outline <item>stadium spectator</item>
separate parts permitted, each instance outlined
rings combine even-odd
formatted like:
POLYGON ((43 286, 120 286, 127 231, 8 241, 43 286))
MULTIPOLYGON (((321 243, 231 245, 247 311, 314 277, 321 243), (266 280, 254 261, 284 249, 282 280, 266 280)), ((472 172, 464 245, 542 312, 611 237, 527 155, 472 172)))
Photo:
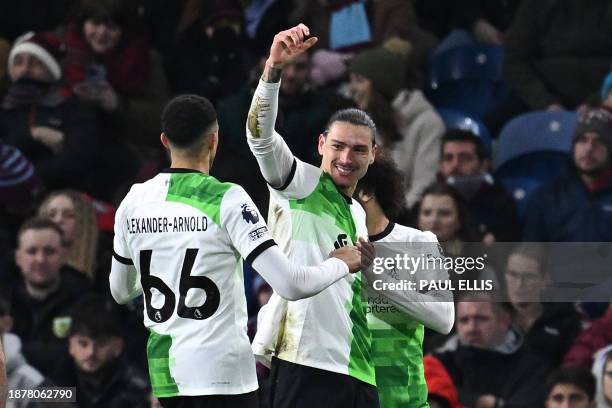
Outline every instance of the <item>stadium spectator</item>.
POLYGON ((414 0, 414 6, 420 25, 433 34, 444 43, 453 34, 449 35, 452 30, 461 30, 469 35, 471 41, 476 41, 502 45, 505 39, 505 33, 512 21, 515 13, 522 0, 414 0), (444 13, 439 12, 444 9, 444 13))
MULTIPOLYGON (((337 103, 345 103, 324 92, 319 92, 312 84, 310 78, 311 63, 309 53, 304 53, 296 56, 283 71, 279 99, 279 107, 277 131, 288 135, 286 142, 293 151, 300 152, 303 159, 312 164, 319 164, 313 136, 321 132, 330 116, 338 108, 337 103)), ((219 108, 220 124, 220 131, 233 142, 237 145, 234 149, 243 144, 244 128, 235 118, 247 116, 253 94, 263 70, 265 59, 262 59, 258 67, 253 70, 251 81, 234 94, 220 102, 219 108)), ((247 149, 244 153, 250 154, 247 149)))
POLYGON ((314 47, 335 50, 332 38, 344 40, 348 44, 337 49, 344 52, 352 51, 370 45, 379 46, 392 37, 398 37, 413 44, 413 49, 416 65, 420 68, 424 66, 431 51, 436 46, 437 40, 433 35, 419 27, 413 7, 412 2, 400 0, 390 0, 368 1, 364 2, 364 19, 359 19, 353 16, 359 13, 355 9, 362 6, 354 6, 359 1, 346 1, 328 0, 315 2, 300 0, 289 18, 291 24, 296 24, 301 21, 305 22, 318 37, 320 41, 314 47), (353 23, 353 30, 342 30, 342 23, 347 24, 353 23), (353 14, 352 19, 345 16, 353 14), (343 6, 345 15, 341 15, 343 6), (355 37, 355 33, 363 34, 355 37), (354 27, 359 23, 359 28, 354 27))
POLYGON ((544 185, 533 193, 527 206, 523 237, 525 241, 560 242, 612 242, 612 113, 602 108, 588 109, 579 115, 572 146, 569 170, 554 180, 544 185))
POLYGON ((58 354, 65 350, 65 339, 70 323, 70 311, 79 298, 88 291, 89 286, 86 277, 65 265, 66 253, 62 229, 51 221, 43 218, 33 218, 23 224, 18 233, 18 244, 15 254, 15 261, 22 276, 10 290, 7 296, 11 305, 11 312, 14 322, 13 330, 24 342, 23 352, 29 362, 45 375, 49 374, 58 354))
POLYGON ((548 369, 546 363, 526 348, 522 337, 511 328, 511 313, 504 304, 494 302, 489 292, 470 292, 460 298, 456 306, 456 337, 451 339, 445 347, 450 350, 434 354, 445 366, 458 389, 460 403, 471 407, 490 408, 502 406, 532 408, 542 403, 540 388, 548 369))
POLYGON ((189 26, 183 28, 165 54, 166 62, 166 71, 174 93, 193 93, 204 96, 216 106, 218 101, 237 91, 247 81, 247 72, 244 46, 243 8, 240 0, 216 0, 212 1, 201 1, 195 16, 190 16, 194 19, 189 26))
POLYGON ((545 393, 546 397, 545 404, 545 408, 606 408, 606 405, 596 405, 594 398, 596 386, 594 378, 589 372, 573 368, 563 368, 555 371, 547 378, 545 385, 545 393))
MULTIPOLYGON (((269 300, 273 293, 273 291, 269 284, 260 276, 258 274, 253 280, 253 286, 254 292, 256 299, 257 311, 267 304, 269 300)), ((247 326, 247 328, 249 339, 252 342, 254 336, 257 330, 257 314, 250 317, 247 326)), ((258 368, 259 371, 259 365, 258 368)))
POLYGON ((40 180, 37 176, 33 165, 19 150, 14 147, 4 143, 0 139, 0 281, 6 286, 11 286, 18 273, 11 276, 11 272, 16 272, 11 266, 14 256, 14 247, 15 237, 20 225, 32 213, 41 189, 40 180))
POLYGON ((49 219, 57 224, 62 230, 64 234, 64 240, 68 250, 67 264, 85 275, 91 280, 93 280, 97 260, 96 256, 98 233, 95 210, 90 202, 85 198, 84 194, 74 190, 57 190, 47 195, 39 207, 38 215, 49 219))
POLYGON ((377 144, 390 151, 404 177, 406 202, 411 208, 418 200, 425 188, 435 181, 440 149, 440 140, 445 128, 441 119, 419 89, 413 84, 406 83, 407 72, 411 71, 410 77, 414 77, 419 68, 409 61, 414 58, 411 44, 398 38, 389 39, 383 46, 358 53, 352 60, 349 68, 352 97, 358 108, 367 111, 376 123, 378 131, 377 144))
POLYGON ((468 210, 464 200, 459 191, 452 187, 445 184, 433 184, 424 191, 422 196, 415 209, 417 228, 423 231, 431 231, 443 245, 445 253, 452 256, 458 256, 464 252, 463 243, 474 241, 475 235, 470 226, 468 210))
POLYGON ((58 39, 50 33, 30 33, 18 38, 10 51, 8 65, 10 84, 2 100, 0 111, 0 136, 7 143, 19 149, 34 165, 46 188, 72 187, 85 189, 90 187, 98 143, 93 113, 61 86, 62 77, 60 44, 58 39))
POLYGON ((545 254, 542 249, 533 243, 526 243, 512 249, 508 258, 505 270, 505 281, 509 299, 513 308, 513 323, 525 340, 526 347, 535 354, 546 361, 552 367, 557 367, 570 347, 574 339, 581 332, 581 325, 580 316, 572 304, 559 302, 547 302, 544 296, 544 291, 549 281, 550 272, 546 268, 545 254))
POLYGON ((597 407, 603 407, 607 408, 612 407, 612 344, 611 344, 598 351, 595 355, 595 361, 592 368, 592 373, 596 380, 596 385, 595 402, 597 403, 597 407))
POLYGON ((612 38, 606 30, 612 23, 612 15, 609 11, 611 3, 607 0, 593 1, 587 4, 580 0, 556 1, 524 0, 518 9, 506 37, 505 48, 504 74, 514 91, 509 99, 501 104, 485 121, 492 133, 497 134, 505 122, 516 115, 527 111, 548 110, 577 110, 582 104, 598 102, 597 96, 602 82, 609 70, 612 57, 612 38))
POLYGON ((169 95, 168 87, 160 56, 150 48, 139 14, 137 0, 79 0, 61 33, 66 52, 63 64, 66 80, 79 98, 92 104, 98 108, 100 130, 105 136, 105 143, 101 144, 100 159, 97 164, 96 193, 102 198, 115 202, 123 195, 143 163, 162 161, 163 153, 157 143, 160 130, 158 120, 163 106, 169 95), (114 157, 112 164, 108 157, 114 157))
POLYGON ((578 366, 586 370, 593 365, 593 359, 596 352, 601 349, 612 343, 612 306, 610 306, 605 315, 593 321, 590 326, 577 336, 570 349, 564 358, 563 363, 564 366, 578 366))
MULTIPOLYGON (((18 336, 11 332, 13 323, 13 319, 10 315, 9 306, 8 302, 0 296, 0 345, 4 345, 6 352, 6 383, 9 389, 15 390, 28 389, 33 389, 43 385, 51 385, 41 373, 29 364, 21 352, 22 344, 21 340, 18 336)), ((8 408, 27 408, 35 405, 26 398, 9 402, 8 408)), ((3 401, 1 394, 0 401, 3 401)))
POLYGON ((72 315, 68 340, 70 357, 58 363, 52 376, 54 383, 61 387, 77 387, 76 397, 78 405, 83 408, 129 407, 136 408, 145 408, 149 406, 150 389, 145 375, 128 364, 123 357, 124 341, 118 317, 109 301, 95 295, 83 299, 76 305, 72 315))
POLYGON ((427 384, 428 392, 428 403, 430 408, 460 408, 457 390, 453 381, 442 363, 437 358, 432 355, 423 356, 424 373, 427 384))
POLYGON ((602 84, 601 91, 601 106, 609 110, 612 110, 612 72, 607 75, 602 84))
POLYGON ((470 215, 471 227, 487 242, 504 241, 509 242, 516 241, 520 236, 520 231, 516 207, 512 199, 499 184, 497 184, 490 173, 490 158, 486 148, 481 139, 470 131, 458 129, 450 129, 442 136, 439 173, 441 178, 459 191, 467 203, 470 215))

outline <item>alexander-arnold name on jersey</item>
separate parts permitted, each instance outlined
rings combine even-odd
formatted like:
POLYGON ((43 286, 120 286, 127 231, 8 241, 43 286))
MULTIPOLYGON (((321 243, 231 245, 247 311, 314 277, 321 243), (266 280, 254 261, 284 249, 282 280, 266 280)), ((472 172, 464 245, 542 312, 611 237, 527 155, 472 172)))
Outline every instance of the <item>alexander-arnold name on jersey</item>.
POLYGON ((173 232, 198 232, 207 230, 208 220, 206 216, 197 217, 195 216, 185 216, 181 217, 152 217, 130 218, 126 220, 128 234, 135 234, 162 233, 173 232))

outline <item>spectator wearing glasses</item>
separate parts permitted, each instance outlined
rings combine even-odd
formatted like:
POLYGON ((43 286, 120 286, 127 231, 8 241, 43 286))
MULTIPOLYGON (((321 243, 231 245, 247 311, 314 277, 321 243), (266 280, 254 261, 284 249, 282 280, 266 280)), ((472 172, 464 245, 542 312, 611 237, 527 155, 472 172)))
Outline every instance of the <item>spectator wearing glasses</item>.
POLYGON ((514 327, 525 337, 526 346, 532 351, 548 361, 551 366, 558 366, 561 360, 572 344, 575 337, 580 333, 581 327, 579 314, 571 304, 559 302, 546 302, 545 291, 550 275, 546 265, 544 249, 533 243, 523 243, 512 250, 506 264, 505 273, 505 282, 510 302, 512 306, 514 327))

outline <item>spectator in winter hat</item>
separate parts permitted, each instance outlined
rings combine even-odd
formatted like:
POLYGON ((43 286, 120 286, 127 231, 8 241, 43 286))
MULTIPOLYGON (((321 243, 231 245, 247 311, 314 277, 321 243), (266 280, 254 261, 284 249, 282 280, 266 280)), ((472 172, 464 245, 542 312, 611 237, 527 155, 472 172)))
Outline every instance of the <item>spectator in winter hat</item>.
POLYGON ((568 171, 553 181, 544 185, 533 194, 527 207, 524 234, 524 239, 528 241, 567 242, 607 242, 612 240, 612 169, 611 165, 612 145, 612 113, 604 108, 592 108, 579 114, 571 151, 571 157, 568 171), (556 211, 549 211, 554 207, 556 211))
POLYGON ((351 85, 351 91, 354 103, 361 109, 369 113, 377 125, 379 137, 377 144, 389 150, 405 179, 405 197, 409 207, 414 205, 426 187, 434 182, 439 160, 440 141, 445 128, 441 119, 419 89, 414 86, 414 81, 408 80, 417 76, 418 66, 412 62, 412 44, 393 37, 381 46, 364 51, 354 57, 349 66, 351 85))
POLYGON ((45 187, 49 188, 62 187, 87 187, 93 168, 93 159, 96 153, 97 139, 92 113, 89 109, 71 97, 69 91, 61 87, 61 48, 59 40, 50 33, 34 33, 30 32, 16 40, 9 54, 8 65, 10 84, 0 104, 0 136, 4 141, 20 150, 33 164, 45 187))

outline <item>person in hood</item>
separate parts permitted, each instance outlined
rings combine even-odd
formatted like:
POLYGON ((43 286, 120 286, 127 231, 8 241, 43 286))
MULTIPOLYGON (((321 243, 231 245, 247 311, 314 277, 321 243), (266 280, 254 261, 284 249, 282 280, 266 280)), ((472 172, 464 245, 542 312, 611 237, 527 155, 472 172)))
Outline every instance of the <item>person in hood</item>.
POLYGON ((414 206, 427 186, 435 181, 441 137, 445 130, 442 120, 417 86, 415 78, 420 68, 413 61, 414 57, 411 43, 397 38, 391 38, 381 46, 364 51, 354 57, 349 66, 351 95, 357 107, 368 112, 373 118, 379 130, 376 141, 378 145, 390 151, 405 179, 405 197, 408 208, 414 206))
POLYGON ((456 307, 456 323, 457 335, 435 354, 449 373, 459 392, 459 403, 472 407, 491 408, 504 406, 508 408, 520 407, 529 408, 540 406, 543 400, 540 388, 548 372, 548 364, 525 347, 523 339, 517 331, 513 330, 511 313, 506 304, 495 303, 489 292, 469 292, 460 297, 456 307))
POLYGON ((595 355, 595 361, 592 368, 592 373, 595 377, 596 381, 596 389, 595 400, 598 408, 608 408, 612 407, 612 343, 599 351, 595 355))

